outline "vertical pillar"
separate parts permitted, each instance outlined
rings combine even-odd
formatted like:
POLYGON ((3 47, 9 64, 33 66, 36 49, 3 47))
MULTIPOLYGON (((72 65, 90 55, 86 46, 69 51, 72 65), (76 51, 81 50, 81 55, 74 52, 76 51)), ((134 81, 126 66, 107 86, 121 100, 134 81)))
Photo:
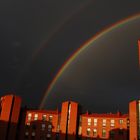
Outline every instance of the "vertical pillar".
POLYGON ((138 140, 138 127, 137 112, 137 101, 133 101, 129 103, 129 114, 130 126, 129 130, 130 128, 129 135, 129 139, 132 140, 138 140))
POLYGON ((78 104, 74 102, 64 102, 62 105, 61 117, 60 126, 60 139, 63 140, 76 140, 77 130, 77 122, 78 108, 78 104))

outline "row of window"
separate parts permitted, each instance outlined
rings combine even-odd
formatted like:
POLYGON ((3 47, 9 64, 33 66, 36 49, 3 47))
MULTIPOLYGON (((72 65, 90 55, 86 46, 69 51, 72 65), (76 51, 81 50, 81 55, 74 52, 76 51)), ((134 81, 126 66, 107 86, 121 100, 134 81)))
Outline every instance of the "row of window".
MULTIPOLYGON (((29 136, 29 132, 25 132, 25 138, 27 139, 29 136)), ((31 136, 33 139, 36 135, 36 133, 34 132, 33 133, 32 131, 31 136)), ((49 133, 47 134, 46 135, 44 138, 46 137, 47 138, 51 138, 51 134, 49 133)), ((43 138, 43 136, 40 137, 43 138)))
MULTIPOLYGON (((52 125, 51 124, 47 125, 46 124, 42 124, 41 126, 41 130, 44 131, 47 127, 49 132, 50 131, 52 130, 52 125)), ((36 125, 34 124, 33 123, 31 127, 34 131, 36 129, 36 125)), ((26 124, 26 129, 27 131, 30 127, 30 125, 26 124)))
MULTIPOLYGON (((97 129, 95 129, 97 128, 93 129, 93 137, 97 137, 98 133, 97 134, 97 129)), ((102 129, 102 137, 106 137, 107 131, 104 129, 102 129)), ((91 129, 89 128, 87 128, 87 136, 90 136, 91 134, 91 129)), ((113 130, 111 131, 110 132, 110 137, 114 137, 115 133, 113 130)), ((119 135, 123 135, 123 130, 121 129, 118 131, 119 135)))
MULTIPOLYGON (((33 114, 29 113, 28 116, 28 120, 29 122, 32 118, 33 117, 36 122, 37 119, 38 121, 38 114, 34 114, 34 116, 31 115, 33 114)), ((47 119, 47 115, 43 114, 42 117, 42 121, 46 121, 47 119)), ((53 116, 51 114, 48 119, 48 121, 50 121, 51 123, 53 116)))
MULTIPOLYGON (((95 118, 94 120, 93 118, 93 125, 96 126, 97 126, 98 121, 99 120, 95 118)), ((116 120, 112 119, 110 121, 110 126, 115 126, 115 121, 116 120)), ((106 119, 102 119, 102 125, 105 126, 106 126, 107 120, 106 119)), ((91 118, 88 118, 87 121, 89 127, 92 123, 91 118)), ((119 119, 119 124, 123 124, 123 119, 119 119)))

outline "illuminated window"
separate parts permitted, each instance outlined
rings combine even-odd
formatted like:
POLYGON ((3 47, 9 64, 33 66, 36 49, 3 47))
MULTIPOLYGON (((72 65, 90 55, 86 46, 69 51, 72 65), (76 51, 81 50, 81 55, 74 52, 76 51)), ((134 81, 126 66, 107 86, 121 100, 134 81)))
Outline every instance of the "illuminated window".
POLYGON ((93 136, 96 137, 97 135, 97 129, 93 129, 93 136))
POLYGON ((53 116, 51 114, 49 117, 49 122, 52 122, 53 116))
POLYGON ((104 128, 102 131, 102 137, 106 137, 106 130, 104 128))
POLYGON ((38 120, 38 114, 35 114, 34 116, 34 120, 38 120))
POLYGON ((82 127, 80 125, 78 132, 79 135, 83 134, 82 133, 82 127))
POLYGON ((32 114, 30 112, 28 115, 28 121, 30 121, 32 117, 32 114))
POLYGON ((43 115, 42 118, 43 121, 46 121, 46 115, 43 115))
POLYGON ((120 119, 119 122, 119 124, 123 124, 123 119, 120 119))
POLYGON ((97 126, 97 119, 94 119, 94 126, 97 126))
POLYGON ((90 128, 87 128, 87 136, 90 136, 90 132, 91 132, 90 128))
POLYGON ((106 119, 103 119, 102 124, 104 126, 106 126, 106 119))
POLYGON ((114 125, 115 127, 115 120, 111 119, 110 122, 111 124, 109 125, 113 127, 114 125))
POLYGON ((88 125, 91 125, 91 118, 88 118, 88 125))

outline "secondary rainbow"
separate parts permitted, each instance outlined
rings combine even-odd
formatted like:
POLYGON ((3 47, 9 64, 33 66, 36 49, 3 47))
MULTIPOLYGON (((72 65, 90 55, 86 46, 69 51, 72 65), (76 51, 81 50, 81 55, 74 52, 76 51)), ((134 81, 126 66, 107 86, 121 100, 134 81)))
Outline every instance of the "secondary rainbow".
POLYGON ((67 68, 71 63, 71 62, 75 60, 77 56, 81 53, 86 49, 90 47, 90 45, 101 37, 113 30, 119 27, 123 26, 123 25, 128 23, 139 18, 140 18, 140 14, 136 14, 132 16, 131 16, 119 21, 112 25, 104 29, 100 32, 96 34, 91 38, 87 41, 79 48, 67 59, 61 67, 59 71, 57 73, 52 81, 48 87, 45 93, 44 94, 43 99, 42 97, 41 103, 39 107, 40 109, 44 107, 45 103, 46 100, 49 94, 53 88, 55 84, 59 78, 62 74, 67 68))

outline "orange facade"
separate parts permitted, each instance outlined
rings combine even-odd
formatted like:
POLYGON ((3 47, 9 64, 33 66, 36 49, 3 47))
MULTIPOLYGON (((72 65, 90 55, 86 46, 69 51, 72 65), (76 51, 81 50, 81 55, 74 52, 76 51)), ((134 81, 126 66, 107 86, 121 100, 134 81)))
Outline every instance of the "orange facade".
POLYGON ((1 103, 0 120, 0 140, 15 140, 16 136, 16 132, 19 119, 20 110, 21 106, 21 98, 16 96, 10 95, 8 95, 1 98, 1 103))
POLYGON ((140 123, 139 125, 140 119, 140 101, 134 101, 130 102, 129 107, 129 114, 121 114, 119 111, 115 114, 110 113, 102 114, 93 113, 91 114, 88 113, 84 114, 79 114, 79 108, 78 103, 70 101, 63 102, 62 105, 61 112, 58 112, 58 110, 30 110, 26 108, 21 109, 21 100, 19 97, 12 95, 8 95, 1 98, 0 107, 0 140, 95 140, 102 140, 100 139, 109 140, 140 140, 140 123))
POLYGON ((127 114, 123 115, 122 116, 119 112, 116 114, 111 114, 113 113, 107 114, 91 114, 85 113, 87 114, 82 114, 80 117, 81 120, 80 125, 81 123, 79 130, 79 136, 80 134, 83 140, 88 138, 89 139, 104 139, 123 140, 127 140, 128 138, 128 116, 127 114))
POLYGON ((140 101, 133 101, 129 103, 129 113, 130 127, 130 131, 129 136, 130 134, 130 140, 140 140, 140 101))
POLYGON ((60 126, 60 139, 63 140, 67 139, 68 140, 76 140, 77 129, 77 125, 78 109, 78 103, 72 102, 67 101, 67 102, 62 103, 61 117, 60 126))
POLYGON ((30 140, 35 139, 33 140, 47 139, 56 140, 57 134, 59 130, 58 124, 59 120, 59 114, 57 110, 55 111, 36 110, 27 110, 26 114, 25 125, 24 130, 22 130, 23 133, 20 138, 22 140, 26 139, 30 140))

